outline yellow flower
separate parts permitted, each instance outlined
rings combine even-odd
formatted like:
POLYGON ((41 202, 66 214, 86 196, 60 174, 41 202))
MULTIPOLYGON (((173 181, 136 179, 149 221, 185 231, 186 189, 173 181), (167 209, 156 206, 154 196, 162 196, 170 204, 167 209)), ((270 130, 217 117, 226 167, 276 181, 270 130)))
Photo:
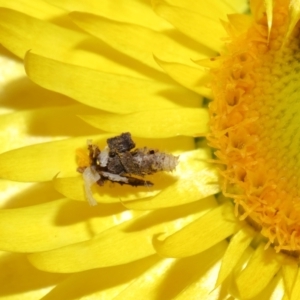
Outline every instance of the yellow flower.
POLYGON ((21 63, 3 49, 3 75, 18 74, 3 86, 4 102, 0 119, 2 134, 0 165, 1 186, 7 199, 0 212, 1 285, 5 287, 0 295, 3 299, 133 299, 137 298, 164 299, 299 299, 300 289, 297 260, 299 248, 297 150, 298 33, 299 1, 277 0, 251 1, 251 14, 247 14, 247 0, 208 1, 182 0, 140 0, 124 1, 35 0, 28 3, 21 1, 1 1, 0 18, 0 43, 14 55, 24 60, 26 78, 20 69, 21 63), (154 147, 180 156, 180 162, 174 174, 156 174, 152 179, 154 188, 108 185, 93 188, 93 195, 99 204, 96 208, 87 206, 82 177, 76 171, 76 149, 85 149, 86 140, 91 139, 103 149, 107 138, 127 131, 131 132, 138 147, 154 147), (217 151, 213 158, 204 136, 217 151), (220 185, 216 165, 222 165, 220 185), (213 99, 207 110, 207 97, 213 99))

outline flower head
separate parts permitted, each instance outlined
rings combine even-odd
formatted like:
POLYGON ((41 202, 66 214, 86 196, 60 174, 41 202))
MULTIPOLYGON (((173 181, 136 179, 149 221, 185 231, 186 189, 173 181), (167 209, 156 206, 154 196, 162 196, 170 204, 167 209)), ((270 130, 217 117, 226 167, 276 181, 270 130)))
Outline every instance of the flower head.
POLYGON ((0 249, 7 252, 3 254, 4 267, 14 265, 25 269, 29 278, 39 277, 35 284, 27 284, 26 293, 7 288, 6 294, 47 299, 129 299, 147 295, 148 299, 279 299, 283 296, 298 299, 300 278, 296 259, 299 250, 298 159, 297 101, 298 39, 298 1, 279 0, 251 1, 251 14, 247 14, 247 1, 208 1, 154 0, 151 4, 143 0, 127 1, 36 1, 30 6, 18 1, 0 9, 0 42, 15 55, 24 60, 26 78, 20 79, 12 90, 22 93, 16 101, 8 100, 13 112, 1 116, 2 127, 8 129, 2 141, 16 136, 17 142, 3 143, 0 158, 0 174, 9 190, 8 195, 15 194, 25 200, 7 203, 0 212, 0 249), (131 133, 138 147, 150 147, 181 156, 177 169, 171 175, 160 173, 152 176, 153 187, 118 186, 106 184, 91 187, 92 197, 100 205, 93 207, 87 206, 83 179, 75 170, 86 161, 86 140, 93 140, 103 150, 107 139, 127 131, 131 133), (216 152, 214 158, 206 143, 205 136, 216 152), (9 252, 23 253, 16 257, 9 252), (34 182, 29 185, 14 182, 34 182), (207 108, 207 98, 212 100, 207 108))

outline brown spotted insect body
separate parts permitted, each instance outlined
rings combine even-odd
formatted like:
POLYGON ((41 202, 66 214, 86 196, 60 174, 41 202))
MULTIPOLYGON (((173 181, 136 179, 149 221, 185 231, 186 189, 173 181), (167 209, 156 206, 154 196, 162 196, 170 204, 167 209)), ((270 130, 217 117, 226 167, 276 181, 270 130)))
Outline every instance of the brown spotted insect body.
POLYGON ((154 149, 150 149, 146 147, 142 148, 135 148, 135 144, 132 139, 130 133, 123 133, 120 135, 107 140, 107 147, 101 151, 98 146, 94 145, 91 141, 88 141, 88 146, 90 162, 90 166, 77 168, 79 173, 87 174, 88 181, 92 176, 96 183, 101 186, 107 181, 116 182, 122 185, 126 184, 134 186, 153 186, 152 182, 145 180, 141 177, 161 171, 173 171, 176 167, 178 163, 178 158, 170 154, 164 153, 154 149))

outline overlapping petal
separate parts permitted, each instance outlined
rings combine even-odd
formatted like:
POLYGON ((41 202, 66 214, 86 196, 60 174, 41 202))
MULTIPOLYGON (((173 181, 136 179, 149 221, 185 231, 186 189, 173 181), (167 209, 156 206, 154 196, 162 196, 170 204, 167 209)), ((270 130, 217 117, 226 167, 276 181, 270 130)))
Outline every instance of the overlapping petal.
POLYGON ((31 265, 24 254, 12 253, 1 251, 0 254, 0 267, 1 271, 0 276, 0 285, 1 283, 0 296, 1 299, 12 300, 25 299, 23 300, 41 299, 48 293, 52 290, 51 289, 62 281, 66 279, 67 275, 63 274, 46 273, 38 270, 31 265))
POLYGON ((100 1, 90 0, 86 1, 76 0, 71 1, 65 0, 48 0, 48 2, 53 4, 66 10, 71 12, 74 11, 80 11, 95 14, 118 21, 127 23, 130 22, 139 25, 145 26, 151 29, 160 30, 168 29, 172 28, 167 22, 160 18, 151 10, 150 1, 149 2, 141 0, 132 0, 129 6, 127 0, 118 0, 114 1, 106 0, 100 1))
MULTIPOLYGON (((83 146, 83 140, 81 136, 76 138, 53 142, 43 143, 12 150, 4 153, 0 155, 1 177, 7 179, 18 181, 23 181, 28 182, 32 181, 39 182, 52 180, 56 176, 58 175, 67 177, 73 175, 77 175, 76 170, 77 166, 76 161, 76 157, 74 157, 74 150, 83 146)), ((87 137, 101 140, 103 144, 104 144, 108 136, 106 135, 99 136, 87 137)))
POLYGON ((181 32, 196 41, 202 44, 207 46, 211 49, 217 51, 222 48, 222 44, 221 37, 224 37, 225 33, 224 29, 216 24, 217 20, 211 16, 203 15, 190 10, 168 4, 162 0, 154 1, 154 9, 157 14, 168 21, 176 28, 181 32))
POLYGON ((208 115, 206 109, 196 108, 181 108, 177 109, 172 109, 148 110, 135 113, 120 115, 102 112, 95 115, 82 115, 80 116, 84 121, 93 126, 108 132, 121 132, 125 128, 133 134, 134 136, 148 138, 167 138, 177 136, 204 136, 207 132, 208 115))
POLYGON ((213 54, 212 50, 202 47, 193 42, 186 39, 185 37, 174 30, 166 32, 158 32, 139 26, 131 24, 118 22, 106 19, 95 15, 79 13, 71 13, 72 20, 82 29, 110 45, 114 48, 136 59, 137 59, 151 67, 161 71, 161 70, 153 58, 154 54, 165 60, 170 61, 183 62, 187 64, 193 65, 192 59, 204 58, 213 54), (135 43, 138 39, 139 43, 135 43), (189 57, 190 61, 186 59, 189 57))
POLYGON ((208 86, 208 75, 206 70, 202 68, 203 69, 196 68, 194 65, 193 67, 175 62, 161 60, 160 57, 155 57, 155 59, 158 64, 170 77, 183 86, 207 98, 211 98, 211 92, 208 86))
POLYGON ((180 226, 186 226, 198 218, 210 209, 209 203, 212 203, 213 199, 203 199, 203 204, 190 204, 176 208, 168 209, 168 218, 165 211, 144 212, 138 217, 134 217, 128 221, 112 227, 98 234, 89 240, 73 244, 53 250, 45 252, 39 252, 29 255, 29 260, 39 269, 52 272, 66 273, 75 272, 96 268, 112 266, 129 263, 152 255, 156 253, 156 251, 152 244, 152 237, 163 232, 169 235, 177 231, 178 223, 179 219, 180 226))
POLYGON ((240 227, 233 213, 231 204, 226 203, 210 211, 202 217, 163 240, 164 241, 159 240, 155 241, 155 246, 159 254, 169 257, 175 257, 179 258, 194 255, 206 250, 220 242, 226 238, 237 232, 240 227))
MULTIPOLYGON (((113 299, 116 297, 141 275, 149 272, 149 269, 158 264, 161 259, 157 255, 153 255, 146 258, 127 264, 110 267, 94 269, 67 275, 67 279, 63 280, 44 297, 43 300, 50 300, 63 299, 67 294, 70 298, 93 299, 113 299)), ((59 274, 62 276, 65 274, 59 274)))
POLYGON ((245 269, 237 276, 236 280, 237 288, 242 298, 247 299, 251 298, 255 296, 265 288, 280 268, 280 263, 273 248, 265 249, 265 244, 261 243, 255 251, 245 269))
POLYGON ((64 11, 61 9, 52 5, 45 1, 33 0, 29 2, 25 0, 19 0, 11 1, 1 0, 0 3, 0 7, 3 7, 18 11, 36 18, 48 20, 58 18, 64 14, 64 11))
POLYGON ((285 265, 283 265, 282 270, 282 275, 285 287, 286 292, 288 297, 291 297, 292 291, 294 294, 294 295, 298 293, 297 288, 296 286, 295 290, 297 291, 293 291, 293 290, 295 286, 296 277, 297 279, 298 268, 297 264, 293 263, 293 261, 291 261, 291 262, 285 265))
POLYGON ((130 213, 120 206, 100 206, 92 210, 86 205, 80 202, 74 203, 66 199, 61 199, 42 204, 14 209, 4 209, 0 211, 1 218, 0 222, 1 232, 0 246, 3 250, 15 252, 35 252, 51 250, 90 239, 96 235, 121 222, 135 215, 135 213, 130 213))
POLYGON ((198 106, 199 101, 197 97, 194 93, 190 93, 190 97, 182 87, 171 84, 124 75, 119 75, 112 73, 108 73, 64 63, 31 53, 26 54, 25 63, 26 72, 31 80, 45 88, 50 89, 70 97, 84 104, 92 106, 100 109, 117 113, 127 113, 151 109, 162 109, 179 107, 182 105, 192 107, 198 106), (188 97, 184 103, 181 101, 182 93, 188 97), (143 100, 147 98, 147 103, 143 100))
POLYGON ((222 260, 222 263, 216 284, 217 286, 222 283, 233 270, 244 253, 247 248, 250 244, 255 235, 254 229, 253 231, 249 226, 245 226, 238 232, 233 236, 225 253, 222 260))
POLYGON ((38 54, 61 61, 72 63, 82 66, 89 67, 103 71, 110 72, 114 69, 114 73, 148 78, 150 74, 145 74, 145 70, 140 71, 136 68, 132 68, 133 61, 127 59, 100 41, 90 36, 78 31, 78 27, 68 28, 73 26, 61 26, 35 18, 18 11, 12 10, 8 8, 0 8, 0 38, 1 44, 23 60, 27 51, 31 50, 38 54), (102 56, 97 53, 100 48, 102 56))

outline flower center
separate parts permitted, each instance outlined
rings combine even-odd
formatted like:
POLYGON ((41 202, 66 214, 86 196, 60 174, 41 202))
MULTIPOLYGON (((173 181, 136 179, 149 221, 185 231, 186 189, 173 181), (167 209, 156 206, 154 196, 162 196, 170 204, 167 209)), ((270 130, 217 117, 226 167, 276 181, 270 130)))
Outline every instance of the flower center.
POLYGON ((228 53, 220 56, 217 68, 212 69, 212 87, 214 95, 214 99, 210 106, 211 122, 211 135, 208 137, 212 146, 217 149, 216 155, 225 168, 220 172, 223 176, 223 191, 225 195, 233 198, 236 204, 237 211, 242 219, 247 219, 259 226, 262 235, 268 239, 269 243, 274 245, 276 251, 300 251, 300 97, 300 32, 298 24, 289 35, 289 21, 288 6, 284 4, 275 4, 270 33, 268 34, 267 18, 265 14, 254 22, 251 28, 237 37, 233 37, 228 47, 228 53))

